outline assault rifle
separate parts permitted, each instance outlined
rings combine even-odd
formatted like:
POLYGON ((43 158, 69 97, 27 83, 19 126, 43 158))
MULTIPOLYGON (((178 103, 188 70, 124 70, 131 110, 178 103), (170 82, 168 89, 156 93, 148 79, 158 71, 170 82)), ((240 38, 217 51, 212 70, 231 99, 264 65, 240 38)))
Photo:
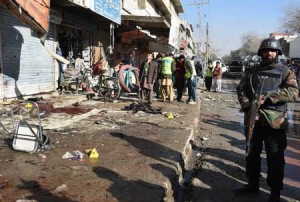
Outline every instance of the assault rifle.
POLYGON ((250 144, 253 134, 254 127, 260 105, 262 98, 262 92, 264 84, 264 80, 269 77, 265 76, 262 76, 262 83, 261 88, 258 96, 257 94, 256 97, 252 100, 250 110, 249 108, 248 117, 249 117, 247 126, 246 135, 246 156, 248 156, 250 151, 250 144))

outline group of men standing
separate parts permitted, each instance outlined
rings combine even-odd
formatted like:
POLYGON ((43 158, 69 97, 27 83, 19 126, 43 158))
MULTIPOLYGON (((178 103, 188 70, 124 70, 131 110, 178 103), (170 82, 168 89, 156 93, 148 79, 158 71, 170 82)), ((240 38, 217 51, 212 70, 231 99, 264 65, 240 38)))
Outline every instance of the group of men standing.
POLYGON ((211 91, 212 85, 214 81, 214 92, 221 92, 222 90, 221 85, 222 87, 222 74, 223 74, 221 66, 219 61, 217 61, 215 66, 214 67, 211 61, 208 61, 208 64, 206 69, 205 82, 206 91, 211 91))
POLYGON ((146 100, 151 104, 154 93, 155 93, 157 98, 161 98, 162 102, 170 101, 168 102, 174 102, 174 88, 178 89, 177 90, 177 95, 176 100, 179 102, 185 102, 182 100, 182 96, 187 87, 188 90, 188 99, 185 101, 190 104, 196 104, 196 90, 198 83, 198 78, 195 67, 194 62, 194 57, 190 58, 192 59, 188 61, 184 55, 182 55, 174 59, 174 55, 171 53, 167 55, 162 54, 158 54, 154 60, 152 54, 148 54, 146 60, 142 62, 140 69, 140 74, 139 78, 141 83, 140 84, 141 89, 140 94, 142 100, 145 101, 146 100))

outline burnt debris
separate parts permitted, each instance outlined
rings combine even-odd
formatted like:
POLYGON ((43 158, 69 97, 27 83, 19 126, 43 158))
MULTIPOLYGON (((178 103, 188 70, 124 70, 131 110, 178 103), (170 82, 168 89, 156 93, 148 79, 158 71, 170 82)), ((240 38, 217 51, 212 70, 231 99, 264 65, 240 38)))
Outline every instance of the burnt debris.
POLYGON ((162 110, 161 108, 157 109, 153 109, 155 108, 149 103, 144 103, 140 101, 136 102, 134 102, 129 105, 130 106, 126 106, 121 110, 133 111, 133 113, 138 113, 136 112, 141 111, 152 114, 162 114, 161 110, 162 110))

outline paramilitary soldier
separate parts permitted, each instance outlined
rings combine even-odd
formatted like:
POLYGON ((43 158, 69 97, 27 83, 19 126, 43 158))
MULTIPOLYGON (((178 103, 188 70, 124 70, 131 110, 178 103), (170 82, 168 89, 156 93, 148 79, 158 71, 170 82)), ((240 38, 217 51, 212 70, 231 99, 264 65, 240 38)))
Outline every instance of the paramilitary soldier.
POLYGON ((237 88, 237 93, 239 102, 244 113, 245 134, 247 135, 249 115, 251 103, 258 94, 259 107, 255 118, 252 139, 251 137, 248 154, 246 158, 246 175, 248 179, 248 184, 236 190, 236 194, 248 194, 259 193, 259 180, 261 169, 261 160, 260 156, 262 152, 264 142, 267 158, 267 164, 268 168, 267 175, 267 183, 271 190, 269 201, 273 202, 280 201, 280 192, 283 188, 284 168, 285 164, 284 155, 284 151, 287 146, 286 130, 287 128, 287 102, 295 100, 297 96, 298 90, 296 78, 295 74, 288 67, 283 65, 278 59, 278 55, 282 54, 280 43, 276 39, 268 38, 261 42, 258 54, 262 58, 260 65, 254 68, 243 76, 237 88))

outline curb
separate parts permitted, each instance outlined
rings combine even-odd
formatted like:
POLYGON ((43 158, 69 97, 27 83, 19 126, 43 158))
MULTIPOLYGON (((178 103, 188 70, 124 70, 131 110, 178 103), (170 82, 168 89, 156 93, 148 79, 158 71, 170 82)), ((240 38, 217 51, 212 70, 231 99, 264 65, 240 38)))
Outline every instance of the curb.
MULTIPOLYGON (((183 197, 182 188, 184 187, 186 170, 187 172, 186 166, 190 161, 193 153, 192 148, 190 141, 193 140, 198 131, 199 118, 200 114, 201 101, 199 98, 195 106, 198 109, 194 118, 194 120, 191 127, 190 133, 185 143, 184 147, 180 153, 182 158, 178 160, 177 167, 176 167, 178 174, 178 178, 170 179, 169 180, 165 182, 166 187, 165 196, 162 201, 171 202, 176 201, 178 202, 183 201, 183 197), (172 190, 172 186, 176 185, 174 190, 172 190)), ((200 92, 197 94, 200 95, 200 92)))

